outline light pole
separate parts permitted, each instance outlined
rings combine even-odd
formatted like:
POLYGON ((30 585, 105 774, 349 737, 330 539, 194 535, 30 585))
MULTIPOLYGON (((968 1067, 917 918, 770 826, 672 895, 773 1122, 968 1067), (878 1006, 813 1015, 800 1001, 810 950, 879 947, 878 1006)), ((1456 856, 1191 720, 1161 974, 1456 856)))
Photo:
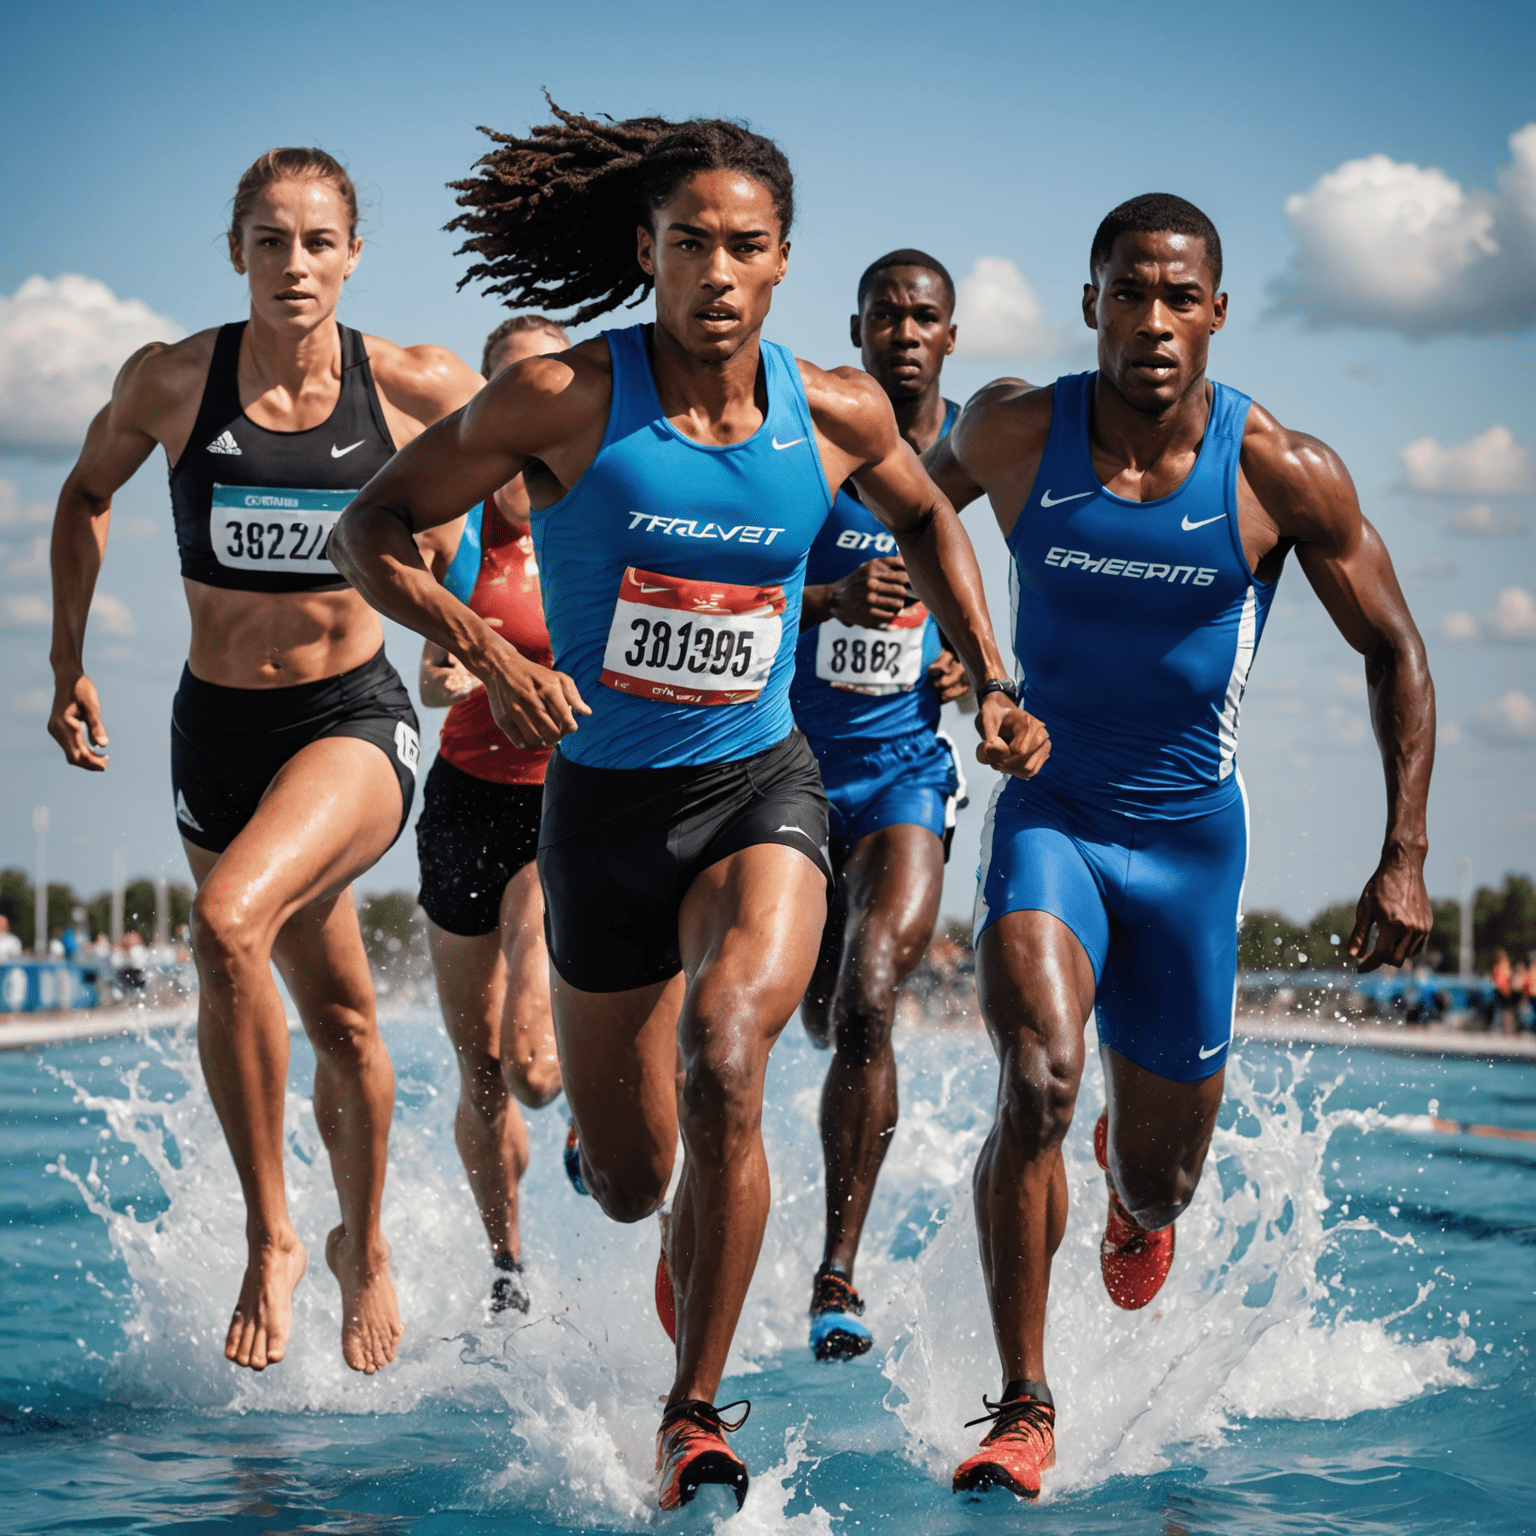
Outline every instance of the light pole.
POLYGON ((48 951, 46 835, 49 827, 49 809, 44 805, 33 809, 32 822, 35 838, 34 929, 34 953, 40 958, 46 958, 48 951))
POLYGON ((1458 973, 1463 977, 1473 974, 1473 907, 1472 860, 1464 855, 1458 862, 1458 871, 1460 879, 1460 903, 1458 957, 1458 973))

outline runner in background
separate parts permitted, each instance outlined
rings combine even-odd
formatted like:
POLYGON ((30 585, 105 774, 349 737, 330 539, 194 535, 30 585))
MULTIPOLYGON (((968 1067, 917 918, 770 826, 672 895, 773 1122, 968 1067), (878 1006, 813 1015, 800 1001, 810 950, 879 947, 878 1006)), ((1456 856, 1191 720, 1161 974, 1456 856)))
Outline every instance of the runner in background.
POLYGON ((55 699, 48 728, 73 766, 104 772, 107 740, 95 686, 83 670, 86 622, 106 543, 113 496, 159 446, 164 449, 191 629, 190 651, 171 713, 171 803, 198 889, 191 927, 199 977, 198 1045, 205 1075, 245 1195, 247 1267, 223 1349, 228 1360, 259 1370, 285 1356, 293 1295, 308 1258, 287 1210, 283 1161, 289 1029, 271 965, 282 972, 316 1055, 313 1107, 330 1159, 342 1215, 325 1248, 343 1295, 342 1354, 350 1367, 369 1374, 391 1361, 402 1330, 380 1218, 395 1077, 376 1024, 374 995, 350 885, 398 838, 409 813, 419 748, 410 696, 384 654, 381 620, 331 563, 329 535, 340 510, 399 447, 474 396, 482 381, 446 348, 399 346, 338 324, 336 306, 361 253, 355 192, 343 167, 319 149, 287 148, 267 152, 243 174, 234 197, 227 252, 250 289, 250 319, 143 349, 126 362, 61 492, 52 537, 55 699))
MULTIPOLYGON (((436 758, 425 782, 416 833, 431 956, 444 1020, 458 1058, 462 1086, 455 1122, 456 1143, 493 1252, 492 1311, 528 1311, 529 1297, 522 1276, 517 1189, 528 1162, 528 1136, 518 1105, 545 1107, 561 1089, 550 1007, 543 898, 535 862, 548 748, 518 749, 495 722, 482 683, 443 648, 428 640, 421 658, 420 697, 427 708, 449 708, 436 758)), ((528 517, 529 498, 520 475, 499 488, 464 519, 424 536, 420 544, 446 588, 525 656, 547 667, 552 662, 528 517)), ((525 358, 565 350, 570 342, 558 324, 540 315, 518 315, 498 326, 485 343, 481 374, 487 379, 525 358)))
MULTIPOLYGON (((863 1355, 873 1344, 852 1279, 860 1238, 898 1115, 897 1069, 891 1038, 897 985, 920 963, 935 929, 955 811, 965 788, 954 743, 938 729, 940 705, 969 691, 963 670, 911 588, 894 537, 860 500, 852 481, 842 487, 808 557, 791 706, 817 760, 830 805, 830 848, 838 879, 815 972, 802 1005, 802 1019, 816 1044, 834 1049, 821 1100, 820 1125, 826 1172, 826 1229, 823 1256, 812 1286, 810 1344, 817 1359, 831 1360, 863 1355)), ((941 367, 955 345, 953 281, 942 264, 919 250, 901 249, 879 258, 860 277, 850 333, 864 368, 887 393, 902 438, 920 455, 948 433, 960 409, 940 392, 941 367)))

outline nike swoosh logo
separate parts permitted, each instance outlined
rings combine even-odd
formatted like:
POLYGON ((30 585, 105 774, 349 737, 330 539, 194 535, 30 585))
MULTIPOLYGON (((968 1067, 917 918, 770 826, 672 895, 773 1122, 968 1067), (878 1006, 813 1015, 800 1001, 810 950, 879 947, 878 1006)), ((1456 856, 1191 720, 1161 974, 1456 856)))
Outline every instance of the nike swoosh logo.
POLYGON ((333 444, 331 451, 331 455, 333 459, 337 459, 351 452, 356 448, 362 445, 364 440, 359 440, 343 448, 338 448, 333 444))
POLYGON ((1050 508, 1074 500, 1094 495, 1094 492, 1076 493, 1072 495, 1052 499, 1051 491, 1047 490, 1041 496, 1040 505, 1045 508, 1050 508))
POLYGON ((814 840, 801 827, 785 824, 776 829, 777 832, 784 832, 789 831, 796 832, 805 837, 814 844, 814 840))
POLYGON ((643 593, 650 593, 663 592, 670 589, 665 585, 651 586, 639 582, 639 590, 643 593))
POLYGON ((1230 1040, 1209 1050, 1202 1048, 1198 1051, 1198 1055, 1201 1060, 1207 1059, 1219 1053, 1230 1045, 1230 1040))
POLYGON ((783 443, 779 442, 775 436, 772 441, 773 449, 781 451, 805 442, 807 439, 803 437, 802 438, 783 443))
POLYGON ((1214 517, 1208 518, 1198 522, 1191 523, 1186 512, 1180 525, 1184 531, 1193 531, 1216 521, 1223 520, 1226 516, 1225 512, 1214 517))

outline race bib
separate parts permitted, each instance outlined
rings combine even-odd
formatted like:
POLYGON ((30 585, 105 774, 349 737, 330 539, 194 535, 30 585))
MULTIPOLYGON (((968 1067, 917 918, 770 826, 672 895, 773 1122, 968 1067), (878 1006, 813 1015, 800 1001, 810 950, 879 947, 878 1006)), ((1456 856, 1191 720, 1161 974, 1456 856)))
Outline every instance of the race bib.
POLYGON ((911 690, 921 678, 928 612, 920 602, 898 614, 888 629, 853 628, 835 620, 825 620, 819 626, 816 659, 816 677, 839 689, 869 695, 887 695, 911 690))
POLYGON ((214 485, 209 525, 213 552, 220 565, 239 570, 334 576, 338 574, 328 555, 328 541, 336 520, 357 492, 214 485))
POLYGON ((782 638, 782 614, 786 605, 783 588, 735 585, 661 575, 629 567, 624 573, 605 651, 601 683, 620 691, 646 699, 688 705, 724 705, 755 701, 767 681, 782 638))

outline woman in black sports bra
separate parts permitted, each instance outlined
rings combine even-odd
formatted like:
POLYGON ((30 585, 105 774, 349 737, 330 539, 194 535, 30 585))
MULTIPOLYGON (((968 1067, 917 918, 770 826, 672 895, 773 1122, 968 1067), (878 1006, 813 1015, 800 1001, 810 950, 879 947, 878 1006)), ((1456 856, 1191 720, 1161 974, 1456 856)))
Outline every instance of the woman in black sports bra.
POLYGON ((317 1054, 314 1105, 334 1173, 343 1218, 328 1238, 326 1259, 342 1285, 342 1353, 351 1368, 370 1373, 392 1360, 401 1329, 379 1218, 393 1090, 350 884, 382 855, 403 828, 413 792, 419 740, 409 696, 384 654, 381 620, 329 561, 328 534, 342 508, 398 448, 469 399, 482 382, 456 355, 436 347, 402 348, 338 325, 334 310, 360 254, 355 193, 341 165, 318 149, 273 149, 240 179, 228 238, 232 262, 251 284, 250 320, 144 348, 126 363, 61 493, 53 534, 55 699, 48 728, 74 766, 102 772, 109 761, 97 693, 82 664, 86 619, 106 541, 112 496, 160 444, 165 450, 193 637, 172 712, 173 808, 198 888, 192 929, 200 979, 199 1046, 205 1074, 244 1190, 249 1256, 224 1355, 256 1370, 282 1359, 306 1254, 287 1213, 282 1160, 287 1028, 270 961, 283 973, 317 1054))

